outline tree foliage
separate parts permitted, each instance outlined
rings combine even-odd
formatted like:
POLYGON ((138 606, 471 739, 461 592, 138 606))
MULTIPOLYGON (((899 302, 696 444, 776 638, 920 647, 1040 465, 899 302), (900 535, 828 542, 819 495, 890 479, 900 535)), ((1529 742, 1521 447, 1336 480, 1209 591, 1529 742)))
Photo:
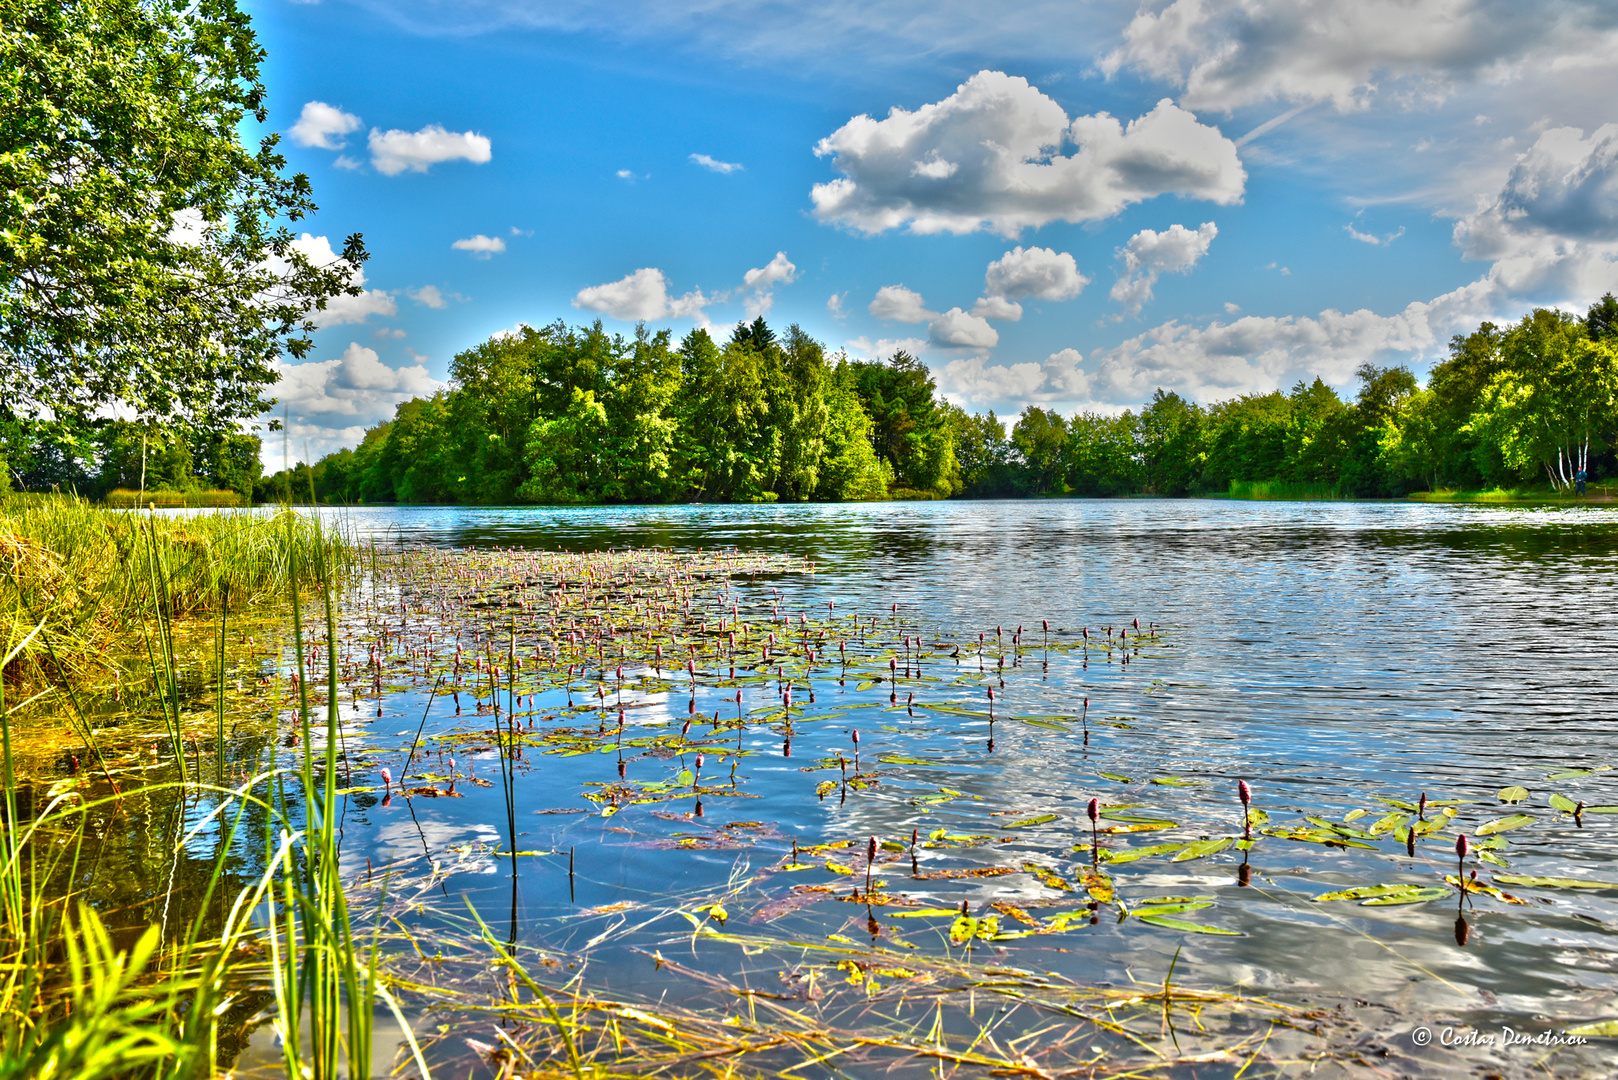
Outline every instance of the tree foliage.
POLYGON ((139 418, 215 438, 233 432, 237 420, 261 414, 281 355, 303 356, 310 345, 311 313, 339 294, 357 292, 351 277, 366 257, 360 236, 350 236, 339 261, 318 267, 296 249, 290 225, 315 210, 307 177, 287 174, 273 134, 246 146, 240 128, 266 119, 259 67, 264 58, 247 16, 228 0, 0 0, 0 345, 7 375, 0 382, 0 417, 9 454, 88 458, 96 420, 115 404, 139 418))

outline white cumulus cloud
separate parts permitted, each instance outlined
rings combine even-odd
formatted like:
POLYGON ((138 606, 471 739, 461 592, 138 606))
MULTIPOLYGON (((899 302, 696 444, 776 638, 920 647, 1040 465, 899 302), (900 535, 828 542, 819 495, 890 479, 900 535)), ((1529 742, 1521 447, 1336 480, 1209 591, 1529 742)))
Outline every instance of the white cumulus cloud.
POLYGON ((928 328, 928 338, 933 344, 946 347, 962 347, 978 349, 989 349, 998 344, 998 333, 983 317, 966 312, 958 307, 953 307, 931 319, 928 328))
POLYGON ((706 154, 694 153, 689 155, 689 160, 693 163, 718 173, 729 174, 743 169, 742 164, 720 161, 706 154))
POLYGON ((1124 271, 1110 292, 1111 299, 1121 304, 1129 314, 1137 314, 1153 296, 1153 288, 1161 273, 1188 273, 1208 250, 1217 233, 1215 222, 1205 222, 1194 232, 1177 223, 1160 232, 1146 228, 1135 234, 1117 254, 1124 264, 1124 271))
POLYGON ((573 299, 573 304, 582 309, 596 311, 624 321, 647 321, 663 318, 694 317, 704 323, 703 310, 711 301, 698 289, 676 298, 670 298, 667 279, 661 270, 649 267, 639 269, 617 281, 581 289, 573 299))
POLYGON ((753 290, 752 294, 745 300, 744 305, 748 318, 756 318, 768 313, 773 304, 773 287, 778 284, 789 284, 796 279, 797 267, 787 257, 784 251, 779 251, 765 266, 748 270, 744 275, 744 288, 753 290))
POLYGON ((976 300, 972 309, 972 314, 988 319, 1003 321, 1019 321, 1023 313, 1022 305, 1001 296, 985 296, 976 300))
POLYGON ((860 114, 815 145, 816 156, 829 156, 842 178, 813 186, 811 196, 817 218, 870 234, 904 226, 917 233, 968 233, 985 228, 1008 237, 1053 221, 1082 222, 1108 218, 1133 203, 1169 193, 1228 205, 1241 199, 1246 177, 1233 142, 1168 99, 1127 125, 1104 112, 1070 119, 1060 105, 1022 78, 986 70, 974 75, 945 100, 910 111, 896 107, 881 121, 860 114))
MULTIPOLYGON (((289 422, 290 437, 284 441, 293 460, 314 460, 341 447, 356 445, 366 429, 393 416, 397 404, 415 397, 428 396, 445 388, 445 384, 431 377, 423 362, 393 369, 373 350, 351 341, 339 358, 296 363, 276 362, 273 366, 280 379, 273 391, 279 403, 263 419, 280 418, 284 410, 289 422)), ((280 469, 284 440, 276 435, 265 436, 263 455, 267 466, 280 469)))
POLYGON ((975 312, 994 318, 1020 319, 1021 306, 1008 301, 1017 299, 1040 299, 1050 301, 1064 301, 1077 297, 1090 280, 1080 273, 1071 254, 1047 248, 1018 246, 988 265, 985 276, 985 297, 979 300, 975 312), (1000 310, 1003 314, 989 314, 1000 310))
POLYGON ((922 295, 902 285, 881 286, 868 306, 869 313, 879 319, 908 323, 926 322, 937 317, 937 313, 927 310, 922 295))
POLYGON ((455 160, 465 160, 480 164, 491 160, 492 142, 486 137, 471 131, 460 133, 448 131, 442 125, 432 124, 414 132, 393 129, 385 131, 373 128, 369 135, 369 147, 373 167, 383 175, 394 176, 407 170, 424 173, 434 164, 455 160))
POLYGON ((303 106, 299 118, 288 132, 293 141, 301 146, 335 150, 341 149, 345 144, 343 137, 359 129, 362 125, 361 118, 320 101, 310 101, 303 106))
MULTIPOLYGON (((328 299, 324 310, 311 313, 311 318, 318 327, 363 323, 371 316, 394 316, 397 312, 397 303, 389 292, 381 290, 363 290, 358 296, 340 295, 328 299)), ((327 237, 303 233, 291 246, 316 266, 331 266, 343 263, 339 255, 333 250, 327 237)), ((362 267, 352 267, 350 280, 354 285, 363 286, 367 279, 362 267)))
POLYGON ((1494 260, 1490 277, 1511 294, 1551 302, 1585 303, 1609 289, 1618 278, 1618 124, 1607 123, 1586 136, 1580 128, 1556 127, 1542 132, 1532 146, 1517 158, 1497 193, 1455 224, 1453 236, 1467 258, 1494 260))
POLYGON ((417 303, 432 309, 442 309, 447 306, 447 302, 442 292, 437 286, 429 284, 416 289, 407 289, 406 294, 417 303))
POLYGON ((1614 26, 1610 6, 1596 0, 1568 0, 1540 6, 1505 0, 1307 0, 1174 0, 1162 6, 1144 4, 1123 32, 1123 43, 1101 61, 1101 69, 1109 75, 1126 66, 1182 89, 1181 101, 1187 108, 1229 110, 1268 101, 1330 102, 1342 112, 1365 107, 1382 90, 1392 90, 1403 98, 1443 98, 1459 83, 1483 80, 1501 84, 1532 67, 1610 61, 1614 26))
POLYGON ((506 245, 503 239, 479 234, 470 237, 456 240, 451 245, 452 249, 470 252, 474 258, 487 259, 506 250, 506 245))

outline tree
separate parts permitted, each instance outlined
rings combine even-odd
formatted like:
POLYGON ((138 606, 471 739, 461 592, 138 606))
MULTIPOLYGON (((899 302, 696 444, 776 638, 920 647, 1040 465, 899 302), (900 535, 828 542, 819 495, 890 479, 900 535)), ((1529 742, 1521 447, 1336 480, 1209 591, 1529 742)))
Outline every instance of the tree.
POLYGON ((273 133, 252 148, 243 144, 240 127, 267 119, 259 67, 265 55, 234 0, 0 0, 0 347, 7 375, 0 383, 0 416, 25 422, 18 437, 37 435, 41 423, 65 423, 68 441, 89 439, 89 419, 99 410, 120 402, 138 417, 196 432, 219 433, 269 407, 263 393, 277 378, 271 363, 285 353, 300 358, 310 349, 311 314, 336 295, 359 293, 353 277, 366 256, 360 236, 350 236, 338 261, 318 266, 298 250, 289 226, 315 209, 307 177, 287 174, 273 133))
POLYGON ((1599 341, 1611 337, 1618 336, 1618 299, 1610 291, 1589 308, 1585 321, 1586 332, 1592 341, 1599 341))
POLYGON ((1021 476, 1023 492, 1030 495, 1059 494, 1063 493, 1063 477, 1065 462, 1063 451, 1067 436, 1067 425, 1058 413, 1031 405, 1026 407, 1014 426, 1010 437, 1022 464, 1021 476))
POLYGON ((1187 494, 1199 483, 1205 454, 1202 444, 1204 413, 1198 405, 1159 388, 1139 416, 1139 424, 1143 479, 1146 490, 1154 494, 1178 496, 1187 494))

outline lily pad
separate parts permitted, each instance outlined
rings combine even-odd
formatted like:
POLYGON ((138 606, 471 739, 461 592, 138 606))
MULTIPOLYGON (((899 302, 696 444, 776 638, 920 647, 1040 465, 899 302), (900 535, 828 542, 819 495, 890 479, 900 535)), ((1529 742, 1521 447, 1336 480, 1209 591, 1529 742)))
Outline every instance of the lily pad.
POLYGON ((1511 804, 1524 801, 1530 796, 1527 789, 1521 786, 1510 786, 1500 790, 1497 797, 1501 803, 1511 804))
POLYGON ((1101 854, 1103 860, 1110 863, 1126 863, 1145 858, 1177 851, 1181 849, 1184 845, 1176 843, 1169 843, 1140 848, 1130 849, 1120 852, 1110 852, 1103 850, 1101 854))
POLYGON ((1006 823, 1002 827, 1007 829, 1029 827, 1046 823, 1056 820, 1058 815, 1051 813, 1047 813, 1006 823))
POLYGON ((1566 813, 1574 813, 1577 809, 1577 804, 1572 800, 1561 794, 1552 794, 1548 800, 1550 806, 1559 811, 1566 813))

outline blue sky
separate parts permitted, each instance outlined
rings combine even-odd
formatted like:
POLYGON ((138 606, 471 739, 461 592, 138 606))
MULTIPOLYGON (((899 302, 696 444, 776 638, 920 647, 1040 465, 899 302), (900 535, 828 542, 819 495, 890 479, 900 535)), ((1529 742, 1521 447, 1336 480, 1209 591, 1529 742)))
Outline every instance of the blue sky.
MULTIPOLYGON (((1111 411, 1137 406, 1161 385, 1206 402, 1319 377, 1346 388, 1360 362, 1404 362, 1423 374, 1454 334, 1543 304, 1582 309, 1618 281, 1618 11, 1609 3, 1434 0, 1171 0, 1040 4, 695 2, 593 4, 556 0, 261 0, 251 8, 267 58, 271 119, 292 167, 310 175, 321 212, 300 227, 319 256, 356 230, 367 237, 366 294, 328 310, 307 363, 286 363, 280 387, 295 457, 352 445, 400 401, 443 385, 452 355, 518 323, 605 321, 609 328, 729 326, 757 311, 863 358, 907 348, 928 362, 946 396, 970 409, 1014 414, 1026 405, 1111 411)), ((265 459, 279 466, 282 440, 269 439, 265 459)))

